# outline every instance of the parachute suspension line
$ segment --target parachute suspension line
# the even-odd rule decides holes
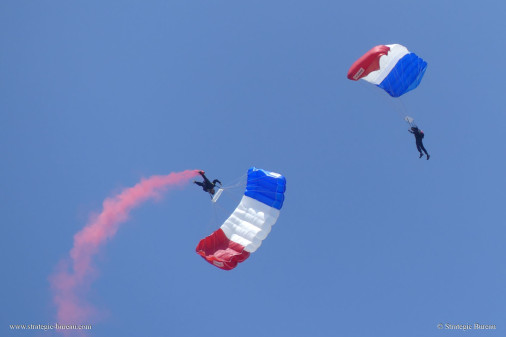
[[[246,179],[247,175],[244,175],[239,178],[234,180],[235,181],[239,181],[234,184],[228,185],[221,187],[224,189],[231,189],[243,186],[245,187],[246,186],[246,182],[245,177]],[[260,180],[267,179],[266,177],[259,177],[261,178],[251,179],[250,180],[251,182],[255,182]]]
[[[218,202],[220,198],[227,200],[226,196],[230,193],[235,195],[239,195],[243,193],[242,191],[238,191],[237,188],[246,183],[241,182],[247,175],[246,173],[240,177],[231,181],[235,184],[231,185],[220,186],[211,200],[212,201],[213,217],[212,221],[213,225],[213,228],[219,223],[223,222],[226,218],[226,214],[228,214],[227,210]]]
[[[245,185],[245,179],[247,176],[247,174],[245,174],[235,179],[229,184],[224,186],[220,187],[225,190],[232,189],[239,187],[240,187],[243,185]]]
[[[227,191],[227,193],[231,191],[237,192],[236,190],[241,187],[245,187],[245,182],[244,182],[246,175],[242,175],[242,176],[238,178],[233,180],[233,184],[225,185],[226,186],[220,185],[219,187],[215,194],[212,197],[211,201],[215,204],[217,203],[219,198],[220,198],[224,191]],[[240,194],[238,193],[233,193],[236,194]]]
[[[232,185],[228,185],[220,187],[220,188],[224,190],[228,190],[240,188],[240,187],[245,185],[245,183],[243,182],[239,182],[237,183]]]
[[[217,207],[212,207],[212,213],[210,218],[206,227],[205,226],[206,231],[208,231],[213,228],[215,227],[219,220],[218,212],[217,211]],[[215,202],[214,205],[216,205]]]
[[[381,100],[387,102],[387,103],[390,107],[390,109],[398,113],[400,117],[404,120],[405,120],[406,114],[406,110],[405,106],[400,106],[399,103],[394,102],[396,101],[401,97],[398,97],[394,99],[385,91],[379,87],[377,86],[372,86],[366,82],[364,81],[359,81],[360,84],[365,87],[369,91],[374,92],[375,95],[381,96]]]
[[[222,220],[218,218],[220,217],[221,216],[220,213],[225,214],[227,213],[224,207],[223,207],[219,204],[218,203],[214,203],[213,206],[214,215],[215,219],[214,219],[216,224],[217,223]]]
[[[398,99],[401,104],[403,108],[404,114],[403,113],[403,118],[411,127],[415,124],[413,124],[414,119],[413,118],[409,116],[410,112],[409,110],[402,99],[402,97],[398,97]]]
[[[227,216],[226,214],[228,213],[226,209],[219,204],[217,203],[213,203],[213,214],[210,225],[211,228],[207,228],[206,230],[210,230],[212,232],[217,225],[224,222],[226,220]],[[216,246],[217,246],[215,237],[213,237],[212,240],[212,244],[213,250],[216,250]]]
[[[213,212],[212,227],[214,228],[219,221],[218,210],[218,205],[215,203],[214,202]],[[212,241],[213,250],[217,249],[216,248],[216,241],[214,237],[213,238],[213,243]]]
[[[413,118],[409,116],[406,116],[405,120],[408,122],[411,127],[416,126],[415,122],[414,124],[413,122]],[[422,63],[418,63],[418,73],[420,73],[420,72],[423,68]],[[407,111],[407,107],[406,109],[407,113],[409,113],[409,111]],[[401,102],[404,104],[404,103],[402,100]]]
[[[225,200],[231,200],[229,199],[231,195],[236,198],[240,200],[241,199],[243,194],[244,194],[244,189],[234,188],[226,188],[228,189],[223,189],[222,192],[221,198],[225,198]]]

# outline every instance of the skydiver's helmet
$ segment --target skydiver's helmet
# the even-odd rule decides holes
[[[416,126],[412,126],[411,129],[413,131],[417,131],[418,129],[419,128],[415,125]]]

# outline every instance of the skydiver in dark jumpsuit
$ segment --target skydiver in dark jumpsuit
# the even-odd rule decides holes
[[[203,177],[204,181],[202,182],[194,181],[195,184],[202,187],[204,191],[209,193],[211,197],[212,199],[215,193],[215,189],[216,183],[219,183],[221,187],[222,183],[217,179],[213,180],[213,182],[210,181],[205,175],[204,171],[199,171],[198,173]]]
[[[424,134],[422,130],[418,129],[418,127],[416,126],[412,126],[410,130],[407,130],[415,136],[416,143],[417,149],[418,150],[420,154],[419,158],[423,157],[423,153],[424,151],[427,156],[427,160],[429,160],[430,156],[424,146],[423,143],[422,139],[424,138]]]

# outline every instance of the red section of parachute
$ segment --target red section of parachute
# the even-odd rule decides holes
[[[245,261],[250,256],[249,252],[245,251],[243,246],[230,240],[225,234],[221,228],[200,241],[196,248],[196,252],[200,255],[207,261],[215,266],[224,270],[230,270],[236,267],[238,263]]]
[[[347,75],[348,79],[356,81],[366,76],[370,73],[374,71],[379,70],[379,61],[382,55],[387,55],[390,50],[388,46],[383,45],[379,45],[374,47],[357,60],[353,64],[350,68]]]

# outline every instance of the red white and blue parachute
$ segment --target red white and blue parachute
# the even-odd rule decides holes
[[[248,171],[246,190],[238,206],[221,227],[209,236],[201,240],[196,248],[196,252],[210,263],[221,269],[228,270],[235,268],[237,264],[246,260],[250,255],[258,249],[271,230],[278,218],[284,201],[284,193],[286,189],[286,178],[279,174],[252,167]]]
[[[397,44],[381,45],[374,47],[353,63],[348,72],[348,79],[357,81],[361,79],[376,85],[384,90],[393,97],[398,97],[414,89],[419,85],[426,70],[427,64],[424,60],[413,53],[408,51],[407,47]]]

